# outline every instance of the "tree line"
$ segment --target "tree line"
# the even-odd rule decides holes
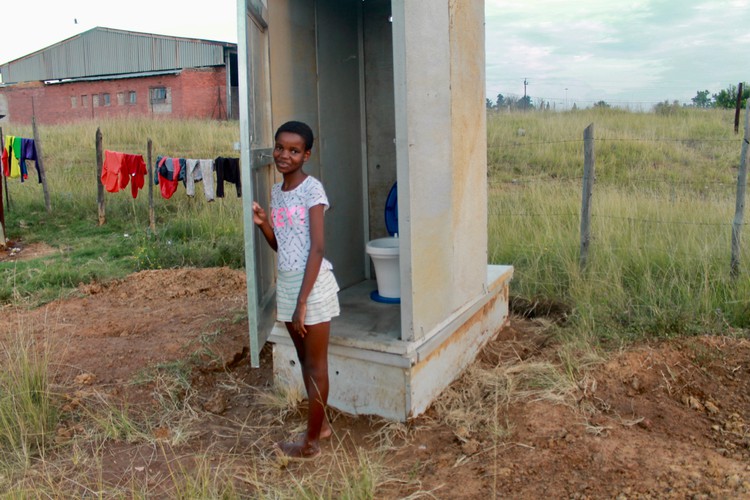
[[[739,86],[730,84],[727,88],[713,94],[708,90],[699,90],[695,97],[691,98],[692,104],[681,104],[676,100],[672,102],[666,101],[656,104],[653,109],[658,112],[673,111],[677,108],[682,107],[713,108],[726,108],[731,109],[735,108],[739,91]],[[527,95],[523,97],[505,96],[499,93],[494,101],[486,97],[486,108],[498,110],[505,109],[527,111],[538,109],[543,110],[550,110],[550,103],[543,100],[536,105],[532,102],[531,97]],[[746,82],[742,84],[741,107],[744,108],[750,96],[750,87]],[[612,106],[605,101],[601,100],[593,104],[593,108],[608,108]],[[576,110],[575,102],[571,109]]]
[[[693,106],[701,108],[735,108],[737,101],[739,90],[738,86],[730,84],[726,89],[722,89],[719,93],[710,94],[709,90],[698,90],[696,96],[691,99]],[[742,83],[741,107],[744,108],[750,95],[750,86],[746,83]]]
[[[502,109],[506,108],[514,110],[531,110],[536,108],[528,95],[520,98],[512,96],[505,96],[501,93],[497,95],[495,102],[486,97],[486,105],[487,109]],[[544,109],[544,103],[541,103],[542,109]]]

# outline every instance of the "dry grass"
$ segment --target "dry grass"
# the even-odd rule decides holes
[[[6,452],[23,453],[24,464],[4,462],[0,475],[0,485],[6,492],[5,498],[58,498],[63,497],[146,498],[157,496],[176,498],[365,498],[376,498],[376,490],[391,480],[384,464],[386,454],[403,435],[403,428],[386,426],[374,435],[368,448],[353,447],[348,435],[333,435],[333,451],[314,464],[276,456],[269,434],[281,425],[300,418],[299,394],[285,394],[276,390],[262,391],[228,378],[226,384],[255,402],[243,420],[221,417],[201,409],[195,389],[173,371],[161,370],[146,382],[141,378],[133,387],[150,384],[153,403],[148,408],[129,406],[95,388],[89,388],[68,393],[62,399],[62,418],[51,438],[32,449],[19,449],[13,442],[2,447]],[[208,423],[220,444],[202,439]]]
[[[488,159],[490,171],[489,215],[489,261],[514,265],[514,293],[523,297],[561,301],[574,305],[568,328],[587,341],[603,339],[625,342],[645,337],[669,337],[707,331],[724,332],[748,327],[750,280],[730,278],[731,223],[734,216],[737,168],[742,139],[732,133],[730,112],[690,110],[667,116],[614,110],[606,112],[492,114],[488,120]],[[595,123],[595,179],[592,198],[591,238],[586,269],[580,267],[580,239],[583,156],[582,130],[590,123]],[[750,248],[743,244],[739,262],[750,262]],[[527,134],[518,137],[517,128],[524,128]],[[748,272],[744,263],[740,274]]]

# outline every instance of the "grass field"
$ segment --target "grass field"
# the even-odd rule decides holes
[[[741,335],[750,325],[750,283],[747,264],[750,250],[742,248],[740,277],[730,279],[730,245],[741,137],[734,134],[731,112],[678,109],[669,114],[630,113],[616,110],[488,115],[489,261],[516,267],[510,292],[528,303],[560,304],[568,318],[555,329],[561,341],[558,355],[562,368],[545,364],[536,376],[571,384],[594,351],[644,339],[711,333]],[[46,213],[42,191],[33,172],[25,183],[10,179],[10,206],[6,208],[6,232],[11,241],[43,242],[56,250],[40,259],[0,263],[0,302],[18,307],[32,307],[75,293],[78,284],[115,279],[142,269],[225,266],[240,268],[244,265],[242,205],[230,186],[226,198],[207,204],[200,191],[193,200],[179,194],[168,201],[156,194],[156,232],[149,230],[146,191],[133,201],[127,191],[106,196],[107,224],[97,226],[95,142],[96,127],[101,127],[105,149],[145,154],[147,138],[153,139],[154,155],[206,158],[238,155],[233,146],[239,135],[237,123],[130,120],[40,128],[53,212]],[[49,361],[20,332],[0,344],[4,369],[0,377],[0,486],[39,457],[44,461],[59,415],[57,396],[50,391]],[[379,476],[378,461],[367,455],[341,458],[323,484],[305,476],[293,487],[300,498],[331,497],[343,491],[348,498],[372,498]],[[211,469],[208,458],[196,457],[192,468],[171,470],[175,490],[183,497],[235,498],[234,478]],[[594,123],[596,165],[590,255],[585,270],[579,264],[583,129]],[[137,431],[137,426],[121,408],[107,407],[96,415],[96,431],[121,437]],[[270,499],[285,496],[264,478],[261,466],[246,473]],[[38,490],[14,490],[17,497],[57,496],[57,486],[51,483]],[[5,127],[4,133],[31,138],[29,127]],[[147,490],[121,491],[123,497],[148,497]],[[443,409],[444,413],[464,422],[466,415]]]
[[[730,246],[741,138],[733,132],[733,115],[730,111],[677,109],[665,114],[637,113],[611,109],[558,113],[490,113],[488,118],[489,254],[491,262],[515,265],[514,294],[533,300],[561,301],[572,309],[570,326],[591,338],[624,338],[672,335],[747,327],[750,323],[747,244],[742,250],[740,279],[729,278]],[[70,292],[79,283],[115,278],[138,270],[190,266],[244,266],[241,203],[230,186],[227,197],[207,204],[199,190],[194,200],[180,194],[167,201],[156,195],[157,232],[149,232],[146,190],[135,201],[125,192],[106,195],[107,224],[96,225],[95,128],[100,126],[105,149],[145,154],[147,138],[153,140],[153,155],[207,158],[238,155],[233,146],[238,138],[238,123],[129,120],[41,128],[53,213],[44,211],[43,195],[33,172],[26,183],[10,180],[11,205],[6,211],[8,237],[30,243],[40,240],[60,250],[58,254],[38,261],[0,264],[0,300],[40,304]],[[594,123],[596,168],[589,263],[585,272],[579,268],[581,181],[583,166],[583,128]],[[31,128],[6,129],[5,133],[31,137]]]
[[[236,268],[244,266],[242,205],[231,185],[227,190],[227,196],[210,203],[205,201],[199,184],[194,200],[184,196],[184,189],[169,200],[162,199],[157,190],[154,195],[157,229],[154,234],[149,230],[148,197],[145,187],[134,201],[128,189],[115,194],[105,193],[107,224],[98,227],[95,137],[97,125],[102,132],[104,149],[146,155],[148,137],[153,141],[153,155],[212,159],[218,156],[239,156],[233,148],[238,139],[238,125],[234,122],[186,122],[127,120],[40,128],[53,214],[46,214],[42,189],[33,170],[24,184],[15,179],[9,179],[11,205],[6,210],[7,238],[27,243],[44,242],[60,250],[59,254],[39,261],[0,265],[0,301],[21,300],[31,305],[43,303],[68,293],[80,283],[117,278],[138,270],[191,266],[202,267],[227,265]],[[30,128],[6,128],[5,133],[25,137],[33,137]]]
[[[514,264],[516,272],[512,290],[523,297],[562,301],[573,307],[572,323],[581,335],[594,339],[657,337],[746,328],[750,323],[750,309],[747,265],[749,254],[746,244],[741,253],[742,270],[739,279],[730,279],[731,228],[735,207],[736,183],[742,139],[733,133],[733,113],[682,109],[675,113],[662,115],[609,110],[566,113],[491,114],[488,123],[488,156],[490,176],[490,261]],[[593,191],[590,254],[585,272],[579,268],[580,228],[583,163],[583,129],[593,122],[596,178]]]

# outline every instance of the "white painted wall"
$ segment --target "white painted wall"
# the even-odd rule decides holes
[[[443,320],[482,293],[486,286],[487,244],[486,175],[486,128],[484,104],[484,2],[480,0],[394,0],[394,69],[399,193],[399,209],[401,248],[402,291],[402,326],[406,339],[419,339],[433,335]]]

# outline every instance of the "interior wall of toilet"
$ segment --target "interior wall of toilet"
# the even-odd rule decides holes
[[[387,195],[396,180],[397,170],[396,164],[394,90],[393,83],[393,41],[390,0],[371,0],[363,3],[363,36],[366,120],[367,178],[369,225],[369,240],[387,236],[384,213]]]
[[[385,203],[389,191],[396,180],[396,164],[393,47],[390,0],[275,0],[269,3],[270,32],[271,111],[274,129],[287,120],[301,120],[310,123],[317,135],[313,154],[305,170],[323,181],[330,203],[330,209],[326,215],[326,256],[333,263],[339,285],[343,288],[359,283],[367,277],[371,264],[365,252],[365,242],[387,235],[384,218]]]

